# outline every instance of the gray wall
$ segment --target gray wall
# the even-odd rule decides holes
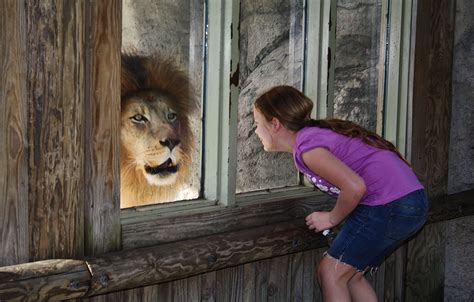
[[[377,0],[364,0],[360,1],[337,0],[336,39],[334,97],[334,117],[351,120],[360,124],[373,131],[376,131],[376,117],[379,71],[377,67],[380,57],[381,1]]]
[[[239,98],[239,103],[237,177],[237,192],[243,192],[269,188],[289,186],[298,184],[298,176],[290,153],[270,153],[264,152],[263,147],[254,132],[255,128],[252,112],[252,105],[256,97],[273,86],[285,84],[301,89],[304,57],[303,32],[303,0],[283,0],[279,1],[271,0],[258,1],[250,0],[243,0],[241,4],[240,27],[240,73],[239,80],[241,91]]]
[[[474,188],[474,60],[474,2],[470,0],[457,0],[456,5],[455,34],[454,42],[452,94],[452,111],[450,141],[449,166],[448,193],[454,193]],[[474,218],[471,216],[447,222],[446,225],[448,237],[446,244],[445,274],[445,301],[474,301],[474,263],[471,258],[474,250]]]

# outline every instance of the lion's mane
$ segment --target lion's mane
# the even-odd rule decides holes
[[[174,199],[187,180],[192,161],[192,154],[194,141],[189,118],[197,107],[197,101],[193,88],[187,75],[177,67],[172,59],[163,59],[159,56],[147,57],[131,54],[122,54],[121,81],[122,122],[121,133],[122,140],[121,149],[121,208],[160,202],[166,202]],[[141,159],[137,159],[137,145],[144,144],[140,142],[135,142],[124,125],[131,119],[127,115],[126,102],[132,98],[141,98],[147,101],[147,106],[154,106],[155,99],[165,100],[160,102],[165,103],[177,114],[178,124],[175,128],[166,125],[162,120],[158,121],[173,131],[174,139],[180,142],[178,146],[174,147],[179,155],[178,169],[176,179],[173,183],[164,185],[149,184],[144,167],[139,164]],[[151,135],[145,135],[146,147],[159,151],[152,151],[157,153],[164,148],[163,143]],[[134,148],[134,152],[130,151]]]

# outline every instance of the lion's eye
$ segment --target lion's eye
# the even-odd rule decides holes
[[[171,122],[174,122],[176,120],[177,116],[177,114],[173,112],[169,112],[167,115],[167,119]]]
[[[142,123],[144,123],[148,121],[147,118],[140,114],[137,114],[132,117],[131,118],[133,122]]]

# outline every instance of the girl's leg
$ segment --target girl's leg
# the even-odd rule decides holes
[[[338,302],[351,301],[351,293],[348,284],[351,279],[358,271],[350,265],[345,264],[329,256],[325,256],[320,262],[318,268],[318,280],[322,289],[323,301],[327,302],[336,301]]]
[[[377,297],[375,291],[367,280],[362,272],[357,272],[349,281],[348,285],[351,297],[353,302],[361,301],[368,302],[377,302]]]

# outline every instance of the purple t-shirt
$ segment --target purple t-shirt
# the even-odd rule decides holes
[[[293,156],[297,168],[308,177],[309,181],[322,191],[330,195],[337,197],[340,192],[340,189],[314,173],[304,163],[302,157],[303,153],[314,148],[321,147],[326,149],[345,164],[353,170],[364,180],[366,187],[366,191],[359,204],[372,205],[380,205],[388,203],[423,187],[412,170],[396,153],[367,145],[360,138],[351,138],[337,133],[329,129],[325,129],[316,127],[305,127],[298,132],[293,150]]]

